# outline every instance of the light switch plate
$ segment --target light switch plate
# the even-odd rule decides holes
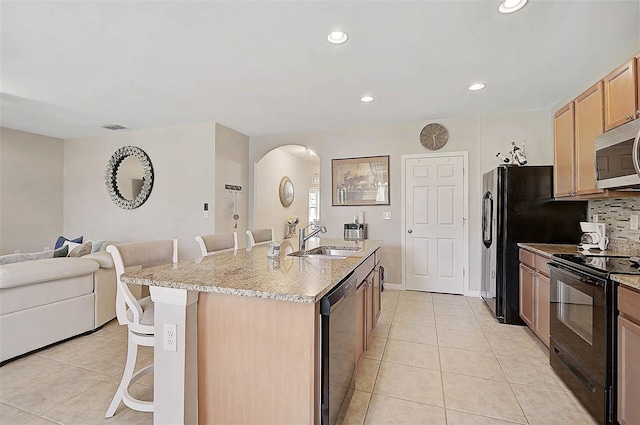
[[[391,218],[391,212],[389,211],[387,211],[382,213],[382,218],[385,220],[390,220]]]
[[[594,223],[598,223],[599,222],[599,218],[598,214],[594,214],[593,217],[593,221]]]
[[[638,230],[638,215],[633,214],[633,215],[630,216],[630,230]]]

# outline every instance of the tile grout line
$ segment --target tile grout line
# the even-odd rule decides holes
[[[449,423],[447,412],[447,404],[446,400],[444,379],[442,367],[442,359],[440,351],[440,342],[438,337],[439,331],[437,325],[437,317],[435,314],[435,302],[433,303],[434,311],[434,320],[436,336],[436,340],[438,353],[438,357],[440,372],[441,389],[443,404],[443,410],[444,414],[445,424]],[[433,302],[433,296],[432,299]]]

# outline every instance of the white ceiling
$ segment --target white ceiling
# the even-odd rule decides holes
[[[640,0],[568,1],[531,0],[524,9],[508,16],[498,13],[499,0],[471,0],[463,1],[355,1],[113,2],[76,1],[20,2],[1,1],[1,121],[2,126],[66,139],[110,133],[99,126],[114,122],[134,129],[157,128],[213,120],[251,136],[298,132],[551,107],[593,73],[599,64],[619,60],[621,51],[640,46]],[[349,33],[349,41],[341,46],[326,42],[327,33],[337,28]],[[488,86],[480,92],[468,92],[469,83],[483,80]],[[363,105],[359,100],[363,94],[375,95],[376,101]]]

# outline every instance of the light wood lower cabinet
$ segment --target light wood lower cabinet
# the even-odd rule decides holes
[[[640,403],[638,403],[640,392],[640,293],[621,287],[618,291],[618,305],[620,314],[618,318],[618,357],[617,372],[618,382],[617,386],[618,424],[623,425],[635,425],[640,424]]]
[[[550,292],[549,271],[547,266],[548,258],[534,253],[524,249],[520,249],[520,316],[530,328],[547,347],[549,347],[550,339],[550,330],[549,326],[550,316]]]
[[[520,310],[520,316],[523,320],[530,328],[534,328],[534,311],[535,289],[535,284],[534,280],[535,272],[531,269],[523,264],[520,264],[520,300],[519,304]]]
[[[548,348],[550,344],[550,282],[548,277],[538,272],[536,283],[535,300],[536,298],[534,315],[535,319],[534,327],[534,331]]]
[[[381,312],[381,289],[380,268],[378,264],[366,277],[360,284],[356,292],[357,304],[358,308],[357,313],[357,344],[356,357],[359,361],[365,351],[369,348],[371,333],[375,328]]]

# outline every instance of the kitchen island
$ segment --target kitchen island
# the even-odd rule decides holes
[[[340,259],[286,256],[297,248],[292,241],[284,240],[280,259],[267,258],[267,246],[256,246],[250,251],[241,250],[217,254],[194,261],[186,261],[129,272],[122,276],[124,282],[149,286],[155,309],[156,334],[154,352],[154,423],[162,424],[193,423],[212,424],[221,423],[318,423],[319,387],[318,335],[319,329],[319,300],[353,271],[358,275],[358,281],[364,280],[376,264],[376,252],[382,245],[381,241],[348,242],[340,239],[320,239],[314,245],[355,246],[361,248],[351,256]]]

